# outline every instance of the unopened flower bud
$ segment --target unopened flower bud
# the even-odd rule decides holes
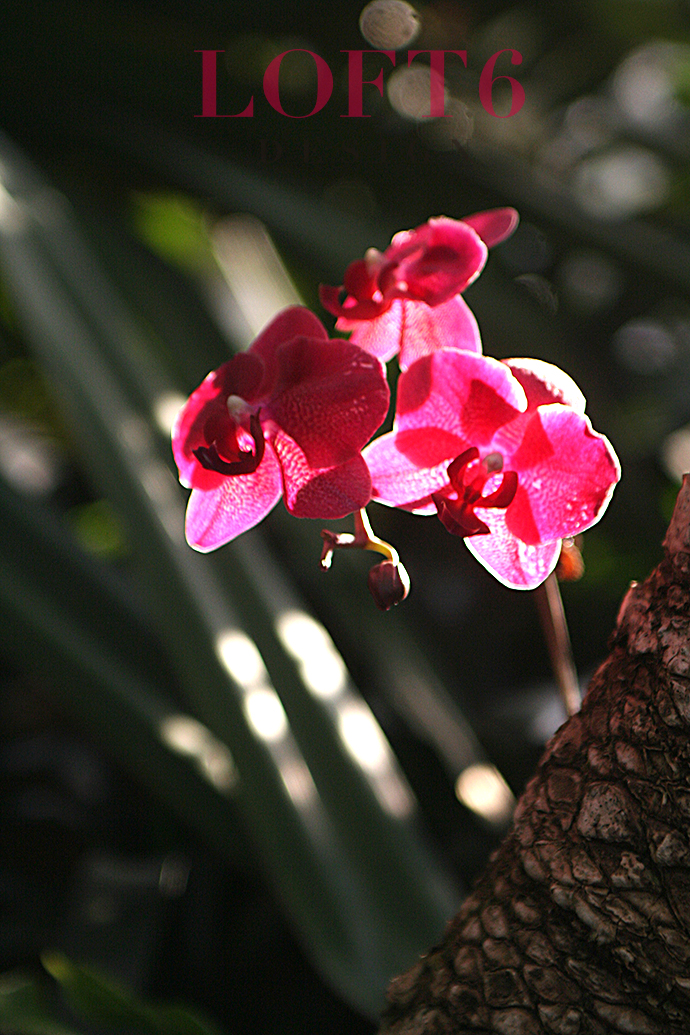
[[[559,581],[577,581],[583,576],[585,568],[581,548],[583,537],[579,535],[573,538],[566,538],[562,540],[560,554],[555,571],[556,576]]]
[[[368,586],[376,604],[381,610],[387,611],[407,597],[410,587],[410,579],[403,565],[389,560],[385,560],[371,568],[368,577]]]

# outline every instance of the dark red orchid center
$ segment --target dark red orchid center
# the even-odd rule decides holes
[[[487,481],[494,475],[502,471],[503,461],[501,454],[496,452],[489,454],[481,461],[479,450],[475,447],[471,447],[455,458],[448,468],[449,486],[444,492],[431,494],[437,508],[439,517],[446,529],[453,534],[463,537],[490,533],[490,528],[475,514],[475,508],[507,508],[514,499],[518,485],[518,475],[514,470],[503,473],[498,487],[486,496],[482,494]],[[452,498],[448,493],[454,493],[457,498]]]
[[[415,287],[418,281],[433,277],[439,273],[443,274],[458,263],[458,253],[451,247],[444,245],[429,246],[419,245],[411,248],[383,267],[378,278],[380,288],[385,296],[391,293],[403,293],[412,292],[411,297],[416,297],[417,291]],[[412,284],[408,283],[408,278],[412,280]]]
[[[378,263],[371,258],[369,262],[366,258],[361,260],[357,260],[351,264],[346,271],[344,278],[343,290],[346,296],[351,295],[359,301],[366,301],[375,299],[379,291],[377,281]]]
[[[249,416],[249,433],[254,441],[255,451],[240,449],[237,438],[237,424],[233,427],[231,436],[227,434],[213,438],[213,431],[207,427],[206,431],[208,444],[194,449],[194,455],[204,469],[227,475],[239,475],[253,473],[258,467],[264,455],[265,447],[264,437],[258,413]]]

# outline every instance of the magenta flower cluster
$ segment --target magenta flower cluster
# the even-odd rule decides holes
[[[484,356],[477,322],[461,294],[485,266],[489,248],[510,236],[519,221],[514,209],[497,209],[457,220],[440,216],[413,230],[397,233],[384,253],[371,249],[347,269],[342,287],[321,287],[321,301],[351,338],[330,340],[320,321],[306,309],[294,306],[280,313],[250,347],[207,377],[180,412],[173,430],[173,450],[183,484],[191,488],[185,529],[190,545],[204,552],[217,548],[258,523],[282,497],[289,512],[302,517],[339,518],[364,507],[372,500],[419,514],[437,515],[449,533],[463,538],[476,558],[507,587],[527,589],[539,585],[557,565],[562,541],[591,527],[604,513],[620,475],[619,462],[608,440],[591,428],[582,393],[566,373],[538,359],[497,360]],[[390,399],[384,365],[397,354],[400,368],[393,431],[370,441],[385,419]]]

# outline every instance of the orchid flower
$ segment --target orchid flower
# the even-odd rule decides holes
[[[371,497],[371,479],[360,451],[385,418],[390,394],[380,362],[345,339],[331,340],[317,317],[303,307],[290,307],[279,314],[260,334],[250,348],[209,374],[180,411],[172,431],[172,447],[182,484],[192,489],[187,508],[186,534],[189,544],[201,552],[214,550],[260,522],[283,496],[288,511],[297,517],[340,518],[365,506]]]
[[[353,262],[346,271],[342,288],[321,286],[320,299],[325,308],[338,318],[337,330],[353,331],[350,340],[385,362],[398,352],[400,368],[404,370],[417,359],[445,345],[481,354],[481,339],[475,318],[461,294],[477,277],[485,265],[490,247],[506,239],[517,226],[518,216],[514,209],[504,208],[478,213],[460,220],[443,217],[433,218],[415,229],[397,233],[384,253],[370,248],[363,259]]]
[[[585,398],[569,376],[553,365],[537,360],[515,359],[502,362],[465,351],[443,348],[414,362],[399,378],[396,414],[393,431],[375,440],[363,453],[372,475],[374,500],[422,514],[437,514],[448,531],[464,538],[473,555],[504,585],[518,589],[535,588],[555,569],[563,539],[577,535],[598,521],[606,508],[620,473],[619,461],[607,439],[593,430],[585,412]]]

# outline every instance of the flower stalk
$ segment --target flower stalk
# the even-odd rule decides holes
[[[335,533],[327,529],[322,530],[321,535],[324,542],[320,563],[322,570],[327,571],[331,567],[333,555],[336,549],[361,549],[373,551],[383,555],[385,560],[371,569],[368,578],[368,586],[376,604],[382,610],[387,610],[407,597],[410,587],[410,580],[405,568],[400,561],[399,555],[393,546],[375,535],[365,509],[353,512],[355,533]]]
[[[575,715],[579,711],[581,703],[581,695],[562,598],[556,574],[552,572],[541,585],[534,590],[540,620],[546,641],[553,670],[568,717]]]

